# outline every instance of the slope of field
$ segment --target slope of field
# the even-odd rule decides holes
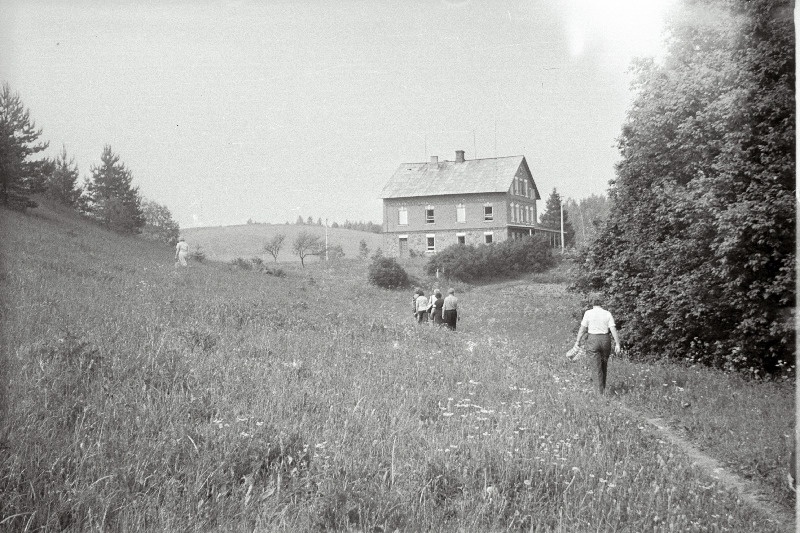
[[[192,228],[181,231],[192,250],[200,246],[210,260],[227,261],[239,257],[247,259],[257,256],[266,261],[273,262],[272,256],[263,252],[263,246],[278,234],[284,234],[286,238],[278,257],[278,262],[299,262],[299,258],[292,251],[292,243],[300,232],[304,231],[321,237],[324,243],[325,228],[320,226],[302,225],[251,224],[247,225]],[[371,253],[381,246],[381,234],[337,228],[328,228],[328,241],[330,246],[341,245],[346,258],[357,258],[359,254],[359,242],[364,239]]]
[[[2,369],[6,388],[0,431],[0,530],[190,531],[396,531],[780,531],[788,528],[756,506],[749,506],[623,405],[682,424],[706,452],[743,467],[781,504],[790,509],[792,496],[779,496],[787,458],[781,435],[793,431],[793,397],[789,385],[751,383],[718,372],[612,360],[610,386],[618,396],[602,399],[593,394],[586,367],[566,363],[562,355],[574,338],[578,301],[559,284],[536,283],[535,278],[459,290],[463,316],[455,333],[412,323],[409,293],[380,290],[366,284],[366,261],[286,267],[285,278],[211,263],[175,270],[170,251],[147,242],[102,231],[69,214],[43,208],[25,215],[0,209],[3,308]]]

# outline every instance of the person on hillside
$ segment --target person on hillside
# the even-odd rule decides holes
[[[584,313],[574,347],[578,346],[584,334],[588,334],[585,345],[586,355],[594,359],[598,391],[601,395],[605,392],[608,362],[611,352],[611,336],[615,343],[615,353],[620,354],[621,346],[614,319],[611,313],[601,307],[602,301],[598,295],[593,295],[590,300],[592,307]]]
[[[420,289],[416,300],[417,318],[417,323],[424,323],[427,319],[427,311],[429,303],[427,297],[425,297],[424,292]]]
[[[456,325],[458,318],[458,298],[454,295],[455,292],[453,288],[448,288],[448,296],[443,299],[443,319],[448,329],[452,330],[456,330]]]
[[[432,320],[435,325],[440,325],[444,324],[443,315],[443,309],[444,299],[440,290],[435,288],[433,303],[431,309]]]
[[[184,267],[188,266],[187,260],[188,256],[189,248],[183,237],[180,237],[176,246],[175,258],[176,262],[175,266],[178,267],[179,265]]]

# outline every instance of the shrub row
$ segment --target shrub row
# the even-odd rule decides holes
[[[476,246],[459,244],[451,246],[431,257],[426,266],[426,274],[435,275],[437,270],[450,278],[469,282],[528,273],[542,272],[553,266],[555,262],[550,245],[544,238],[533,236],[493,244]]]

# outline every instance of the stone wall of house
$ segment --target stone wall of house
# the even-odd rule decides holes
[[[488,228],[477,230],[473,229],[460,231],[452,230],[418,232],[398,233],[384,233],[382,249],[385,256],[392,257],[401,257],[400,250],[400,237],[404,236],[407,240],[407,250],[413,250],[416,255],[429,255],[433,252],[427,252],[427,241],[428,235],[433,235],[435,239],[435,251],[440,251],[450,246],[458,243],[458,236],[463,235],[465,240],[464,244],[469,245],[485,244],[486,232],[492,232],[492,242],[502,242],[508,238],[508,230],[504,228]]]

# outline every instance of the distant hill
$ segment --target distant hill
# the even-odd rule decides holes
[[[325,227],[312,225],[254,224],[246,225],[191,228],[181,231],[192,251],[200,246],[208,259],[218,261],[229,261],[238,257],[247,258],[257,256],[267,261],[273,261],[272,256],[263,252],[263,246],[276,235],[282,233],[287,236],[278,257],[278,262],[299,262],[299,258],[291,252],[292,243],[300,232],[305,231],[318,235],[324,240]],[[371,254],[382,245],[382,238],[380,234],[337,228],[328,228],[328,242],[330,246],[340,245],[345,253],[345,258],[357,258],[359,253],[359,244],[362,239],[366,242]]]

